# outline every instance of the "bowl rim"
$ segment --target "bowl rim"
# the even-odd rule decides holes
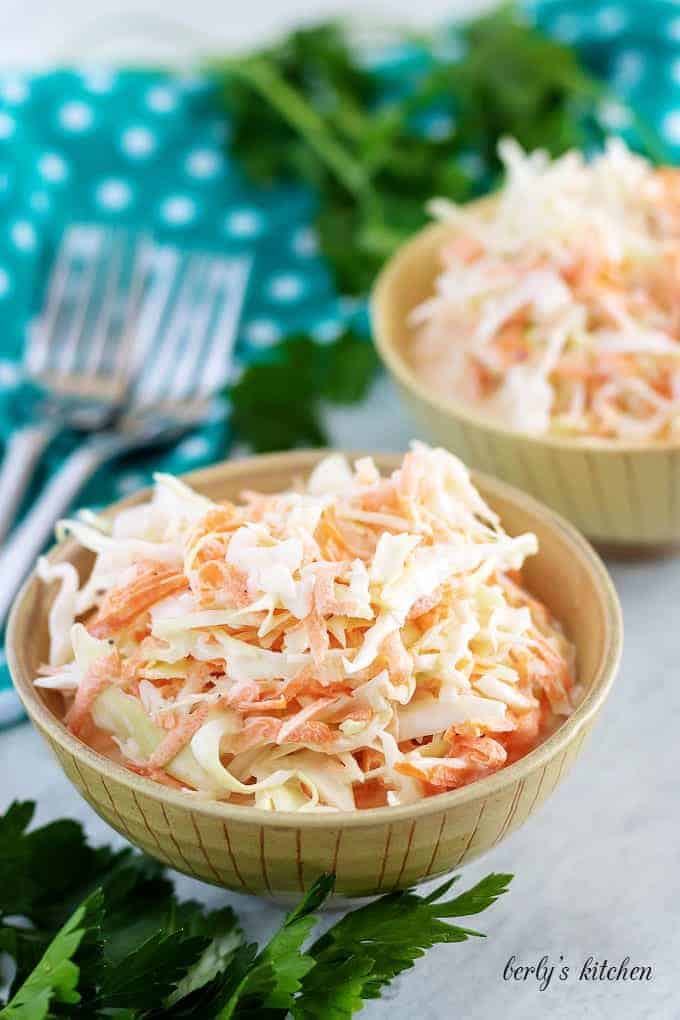
[[[402,805],[329,813],[277,812],[205,798],[189,791],[175,790],[138,775],[97,752],[74,736],[43,702],[29,677],[24,675],[18,661],[17,634],[21,609],[33,585],[39,582],[34,568],[17,595],[9,618],[6,638],[7,660],[15,689],[32,721],[54,744],[84,765],[135,792],[168,805],[224,821],[286,829],[362,828],[408,821],[432,814],[441,814],[475,800],[492,796],[542,765],[568,746],[599,711],[611,688],[619,666],[623,643],[623,620],[619,599],[605,564],[585,538],[561,516],[517,488],[481,472],[472,471],[473,481],[486,493],[514,503],[552,528],[583,564],[601,603],[604,634],[603,652],[589,692],[573,712],[545,741],[513,764],[461,788]],[[177,476],[197,489],[217,477],[230,477],[257,466],[265,470],[285,464],[293,472],[304,473],[332,449],[307,449],[287,453],[262,455],[224,462]],[[149,486],[105,508],[105,514],[142,500],[151,491]],[[76,544],[70,539],[52,545],[47,555],[52,557]],[[397,463],[400,455],[375,452],[376,461]],[[367,455],[365,451],[343,451],[350,459]]]
[[[492,436],[524,441],[532,445],[567,451],[584,451],[606,455],[680,452],[680,438],[637,442],[591,436],[573,437],[548,434],[534,434],[494,420],[462,401],[435,392],[421,380],[393,341],[390,330],[384,321],[389,289],[393,281],[398,278],[403,262],[410,254],[441,236],[442,240],[451,234],[451,224],[436,222],[423,227],[399,247],[381,270],[371,289],[369,305],[373,336],[376,348],[384,364],[403,387],[440,413],[461,421]],[[488,202],[488,198],[476,201]]]

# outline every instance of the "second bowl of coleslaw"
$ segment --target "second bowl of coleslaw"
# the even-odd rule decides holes
[[[620,653],[621,623],[617,597],[600,559],[571,527],[529,498],[497,481],[469,473],[450,453],[416,444],[404,458],[296,453],[225,464],[180,480],[160,475],[150,501],[146,493],[97,517],[74,518],[61,529],[70,535],[41,563],[17,600],[8,629],[8,657],[17,691],[74,785],[109,823],[150,854],[198,878],[243,891],[279,896],[305,889],[324,871],[336,872],[338,896],[359,896],[413,884],[472,860],[519,826],[552,791],[575,760],[613,681]]]
[[[677,276],[680,256],[680,170],[654,168],[614,141],[591,165],[574,152],[552,163],[542,154],[525,155],[511,142],[502,151],[507,173],[503,189],[489,198],[460,207],[442,201],[432,204],[437,220],[400,249],[382,272],[371,297],[374,332],[379,353],[426,434],[463,457],[467,464],[518,485],[569,519],[593,541],[614,546],[663,546],[680,542],[680,293]]]

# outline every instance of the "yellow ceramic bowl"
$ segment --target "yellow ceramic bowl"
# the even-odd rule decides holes
[[[620,546],[659,546],[680,542],[680,443],[671,441],[636,445],[614,440],[529,435],[487,419],[468,404],[433,392],[416,374],[407,356],[414,333],[408,322],[409,312],[434,293],[434,282],[440,271],[439,254],[443,242],[452,235],[451,226],[436,225],[425,228],[395,254],[379,277],[372,294],[372,321],[378,351],[427,436],[457,453],[470,467],[491,473],[527,491],[570,520],[593,541]]]
[[[512,766],[457,791],[424,799],[414,805],[330,814],[271,813],[249,807],[204,801],[137,776],[88,748],[67,730],[55,713],[58,698],[32,686],[38,665],[46,659],[49,597],[43,584],[32,575],[14,605],[7,636],[7,651],[14,684],[31,718],[51,747],[68,778],[99,815],[133,843],[175,869],[229,889],[265,895],[300,893],[323,871],[336,872],[338,896],[361,896],[406,886],[454,869],[483,853],[521,825],[552,792],[574,762],[614,679],[621,651],[622,627],[618,600],[605,568],[588,544],[569,525],[525,495],[497,481],[481,476],[474,479],[511,534],[534,529],[542,551],[527,564],[527,585],[561,618],[578,649],[579,678],[588,693],[573,715],[538,748]],[[234,498],[243,487],[274,491],[307,474],[322,455],[318,452],[299,452],[223,464],[188,476],[188,482],[214,499]],[[83,575],[92,563],[90,555],[69,541],[52,549],[51,560],[71,560]],[[394,468],[399,458],[378,456],[381,468]],[[126,503],[141,501],[147,493],[141,493]]]

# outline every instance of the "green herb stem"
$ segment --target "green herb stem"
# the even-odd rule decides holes
[[[411,891],[394,892],[346,914],[319,939],[311,941],[319,920],[316,914],[334,890],[335,876],[322,874],[262,949],[247,941],[230,907],[208,913],[198,902],[178,900],[160,865],[139,853],[89,847],[79,824],[64,820],[29,831],[35,804],[13,804],[0,820],[0,951],[12,957],[17,968],[7,1003],[0,1003],[0,1020],[283,1020],[348,1020],[435,944],[461,942],[480,933],[448,922],[452,918],[475,915],[490,906],[509,887],[510,875],[491,875],[457,897],[445,899],[453,879],[425,898]],[[23,928],[13,924],[12,919],[22,918]]]
[[[275,109],[289,125],[297,130],[330,171],[334,173],[349,193],[359,200],[363,196],[368,185],[368,180],[360,162],[351,156],[333,136],[324,120],[290,83],[285,80],[270,61],[263,57],[254,56],[246,58],[227,60],[220,66],[228,73],[232,73],[248,83]]]

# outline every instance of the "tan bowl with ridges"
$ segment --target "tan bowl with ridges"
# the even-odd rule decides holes
[[[569,525],[525,495],[497,481],[481,476],[474,479],[511,534],[533,529],[539,537],[541,552],[526,565],[528,587],[563,621],[578,650],[579,678],[588,692],[574,714],[541,746],[508,768],[457,791],[441,794],[408,806],[329,814],[270,813],[244,806],[208,802],[142,778],[89,749],[67,730],[55,713],[59,697],[32,686],[39,664],[46,660],[48,644],[46,620],[50,599],[44,586],[33,574],[17,598],[8,627],[7,652],[14,683],[31,719],[48,742],[69,779],[98,814],[134,844],[177,870],[226,888],[269,896],[300,893],[324,871],[336,871],[338,897],[363,896],[410,885],[459,867],[494,846],[523,823],[552,792],[578,756],[613,681],[621,653],[622,627],[619,602],[604,566],[585,540]],[[222,464],[187,476],[187,482],[214,499],[235,498],[244,487],[273,492],[308,474],[323,453],[306,451]],[[92,558],[70,540],[52,549],[51,560],[70,559],[85,576]],[[391,469],[401,460],[396,456],[376,456],[382,469]],[[124,504],[140,502],[148,493],[141,493]]]
[[[438,224],[425,228],[399,250],[382,271],[372,293],[371,312],[376,346],[405,400],[427,435],[459,455],[470,467],[493,474],[521,488],[566,517],[593,541],[620,546],[661,546],[680,542],[680,443],[671,441],[635,445],[614,440],[529,435],[485,418],[467,403],[435,393],[418,377],[407,355],[415,333],[408,320],[412,310],[434,293],[436,276],[440,273],[439,253],[443,243],[453,235],[451,226]]]

